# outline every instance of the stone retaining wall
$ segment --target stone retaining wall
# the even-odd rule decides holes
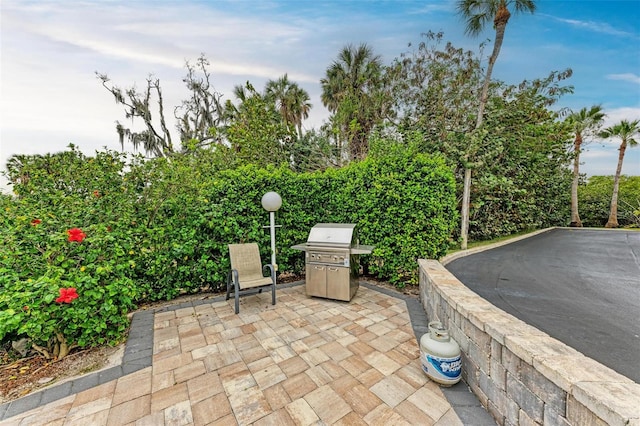
[[[494,306],[466,287],[436,260],[419,260],[421,301],[429,321],[440,320],[461,347],[463,363],[462,377],[499,425],[629,425],[640,426],[640,385],[623,376]]]

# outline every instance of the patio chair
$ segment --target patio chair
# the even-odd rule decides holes
[[[275,271],[273,265],[267,264],[263,266],[261,260],[258,246],[255,242],[245,244],[228,244],[231,264],[231,270],[228,275],[226,300],[228,300],[233,290],[235,297],[235,313],[239,314],[239,297],[246,295],[260,293],[267,287],[271,287],[272,295],[272,305],[276,305],[276,280]],[[269,277],[264,276],[265,270],[269,270]]]

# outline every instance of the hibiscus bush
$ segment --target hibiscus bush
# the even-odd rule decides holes
[[[62,357],[74,346],[96,345],[120,341],[128,327],[127,313],[132,309],[137,298],[134,262],[129,252],[137,244],[131,233],[131,221],[135,222],[135,207],[127,194],[131,189],[124,172],[125,162],[119,153],[107,152],[88,158],[73,148],[67,152],[52,155],[15,158],[12,171],[21,174],[11,176],[17,197],[2,196],[1,200],[3,213],[0,225],[0,340],[29,339],[31,346],[47,355]]]

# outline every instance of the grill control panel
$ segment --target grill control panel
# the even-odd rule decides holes
[[[348,267],[350,266],[350,257],[348,253],[339,253],[323,252],[307,251],[306,254],[307,258],[307,262],[312,263],[317,263],[333,265],[338,265]]]

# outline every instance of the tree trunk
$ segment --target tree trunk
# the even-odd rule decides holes
[[[481,129],[483,121],[484,110],[488,99],[488,89],[490,84],[493,68],[499,54],[504,37],[505,31],[510,15],[510,14],[503,1],[494,20],[496,34],[496,38],[494,42],[493,51],[490,57],[480,98],[480,102],[475,130]],[[465,167],[465,173],[463,193],[463,199],[461,215],[461,249],[467,249],[469,220],[470,198],[471,176],[471,170],[468,164]]]
[[[615,175],[613,189],[609,218],[604,228],[616,228],[619,226],[617,218],[618,196],[619,187],[619,183],[623,162],[624,157],[626,149],[626,141],[624,138],[619,149],[619,157]]]
[[[297,127],[298,135],[299,139],[301,140],[303,137],[302,126],[301,121],[299,121],[296,126]]]
[[[464,180],[463,195],[461,217],[461,235],[462,239],[461,244],[461,249],[467,249],[468,237],[469,218],[470,202],[470,191],[472,170],[469,168],[465,168]]]
[[[583,226],[579,216],[578,209],[578,196],[579,174],[579,160],[582,141],[582,137],[580,133],[577,133],[574,143],[574,153],[573,178],[571,190],[571,218],[570,227],[581,227]]]
[[[481,95],[476,125],[476,129],[480,128],[483,122],[484,109],[485,109],[488,98],[488,91],[494,66],[500,52],[503,41],[507,23],[511,15],[504,5],[501,5],[494,21],[495,26],[496,38],[494,42],[493,50],[489,60]]]

